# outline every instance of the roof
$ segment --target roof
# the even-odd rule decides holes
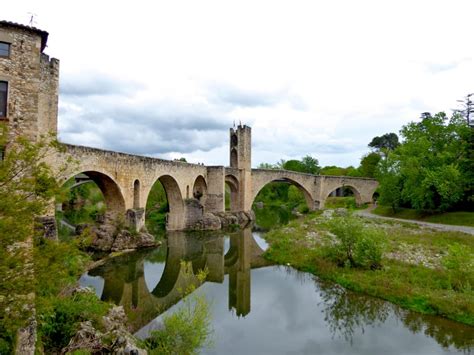
[[[47,32],[31,26],[28,26],[8,21],[0,20],[0,27],[8,27],[25,30],[26,31],[39,35],[41,38],[41,53],[45,49],[49,33]]]

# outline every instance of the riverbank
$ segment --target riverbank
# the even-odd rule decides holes
[[[393,218],[417,220],[423,222],[444,224],[449,225],[453,225],[474,227],[474,212],[461,211],[432,214],[421,212],[411,209],[401,208],[394,213],[392,208],[387,206],[378,206],[370,212],[374,214],[381,216]]]
[[[335,282],[349,289],[387,300],[406,308],[423,313],[442,316],[474,327],[474,287],[472,266],[466,270],[458,269],[467,263],[472,262],[471,258],[474,253],[474,237],[460,232],[437,231],[411,224],[359,217],[365,226],[383,231],[386,236],[385,248],[381,262],[382,267],[376,270],[338,266],[322,252],[330,237],[330,217],[325,217],[320,213],[314,213],[266,233],[266,239],[270,245],[264,256],[270,260],[283,265],[290,265],[300,270],[313,273],[322,279]],[[464,281],[460,284],[455,282],[461,276]],[[459,265],[447,265],[447,261]]]

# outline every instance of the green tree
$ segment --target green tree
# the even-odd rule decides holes
[[[397,147],[400,145],[398,137],[395,133],[386,133],[385,135],[379,136],[374,137],[370,143],[367,145],[372,148],[373,148],[377,151],[381,151],[386,150],[392,151]]]
[[[375,152],[371,152],[362,157],[359,169],[360,174],[365,177],[371,177],[371,178],[375,177],[377,166],[379,163],[381,159],[381,155]]]
[[[319,165],[319,163],[317,159],[308,155],[304,157],[303,157],[301,161],[303,165],[305,168],[305,172],[313,174],[319,174],[319,173],[321,169]]]
[[[426,116],[419,122],[412,122],[403,127],[401,131],[404,142],[396,150],[389,154],[387,166],[382,166],[378,175],[381,185],[381,202],[392,200],[397,201],[419,210],[443,211],[452,207],[462,199],[465,191],[468,180],[462,168],[468,158],[468,138],[470,131],[462,116],[455,114],[448,119],[445,113],[441,112],[433,116]],[[400,198],[395,192],[398,188],[401,192]],[[393,197],[387,196],[390,192],[398,196]],[[397,204],[392,201],[392,207]]]
[[[49,202],[59,190],[56,178],[48,165],[44,162],[47,155],[59,148],[59,144],[51,137],[42,138],[35,144],[22,137],[9,138],[5,125],[0,130],[0,146],[4,146],[8,142],[6,154],[0,164],[0,277],[1,281],[0,286],[0,353],[9,353],[14,343],[17,329],[25,325],[26,320],[31,316],[30,307],[27,295],[34,292],[33,270],[31,264],[33,258],[31,250],[34,221],[35,217],[43,214]]]

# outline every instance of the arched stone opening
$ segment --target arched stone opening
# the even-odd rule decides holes
[[[372,203],[376,205],[378,200],[380,196],[379,192],[377,191],[375,191],[372,195],[372,200],[371,198]]]
[[[193,190],[193,197],[197,199],[201,202],[202,206],[203,204],[204,206],[207,193],[207,185],[205,180],[203,176],[199,175],[196,179],[194,183]]]
[[[75,234],[75,226],[81,224],[103,223],[106,218],[113,221],[125,217],[125,203],[121,189],[118,185],[111,177],[104,173],[95,171],[85,171],[74,175],[70,178],[66,180],[63,186],[63,199],[57,201],[56,210],[56,215],[58,223],[59,235],[68,235]]]
[[[235,176],[231,175],[227,175],[225,178],[226,192],[225,190],[226,195],[226,199],[225,208],[227,211],[231,211],[235,212],[240,210],[239,187],[239,181]]]
[[[230,156],[230,166],[234,168],[237,168],[238,166],[238,158],[237,151],[234,147],[231,151]]]
[[[314,203],[313,199],[311,195],[306,189],[306,188],[296,181],[290,178],[280,178],[282,179],[278,179],[269,181],[255,191],[254,194],[252,201],[252,205],[254,204],[255,200],[260,192],[266,187],[270,184],[276,183],[280,183],[287,184],[291,186],[295,186],[299,192],[301,192],[303,196],[307,206],[309,210],[313,210],[314,208]]]
[[[140,208],[140,182],[138,179],[134,181],[134,185],[133,190],[134,188],[134,193],[133,208],[136,209]]]
[[[328,193],[325,199],[325,207],[334,206],[336,207],[350,206],[351,202],[349,200],[343,203],[340,201],[343,201],[342,198],[354,198],[352,204],[356,204],[358,206],[362,204],[362,199],[359,190],[355,187],[351,185],[341,185],[332,189],[332,191]]]
[[[150,190],[147,200],[147,209],[146,218],[150,218],[150,213],[152,208],[156,209],[157,214],[166,213],[166,230],[183,230],[185,217],[184,208],[184,203],[179,186],[174,178],[168,175],[164,175],[159,177]],[[160,199],[160,203],[164,205],[157,206],[153,206],[154,202],[153,199]],[[166,199],[167,202],[163,201]]]

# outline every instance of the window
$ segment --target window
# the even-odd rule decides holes
[[[0,81],[0,118],[2,118],[6,117],[7,113],[7,99],[8,87],[8,83],[3,81]]]
[[[10,55],[10,43],[0,42],[0,57],[9,57]]]
[[[0,161],[3,161],[5,157],[5,147],[0,145]]]

